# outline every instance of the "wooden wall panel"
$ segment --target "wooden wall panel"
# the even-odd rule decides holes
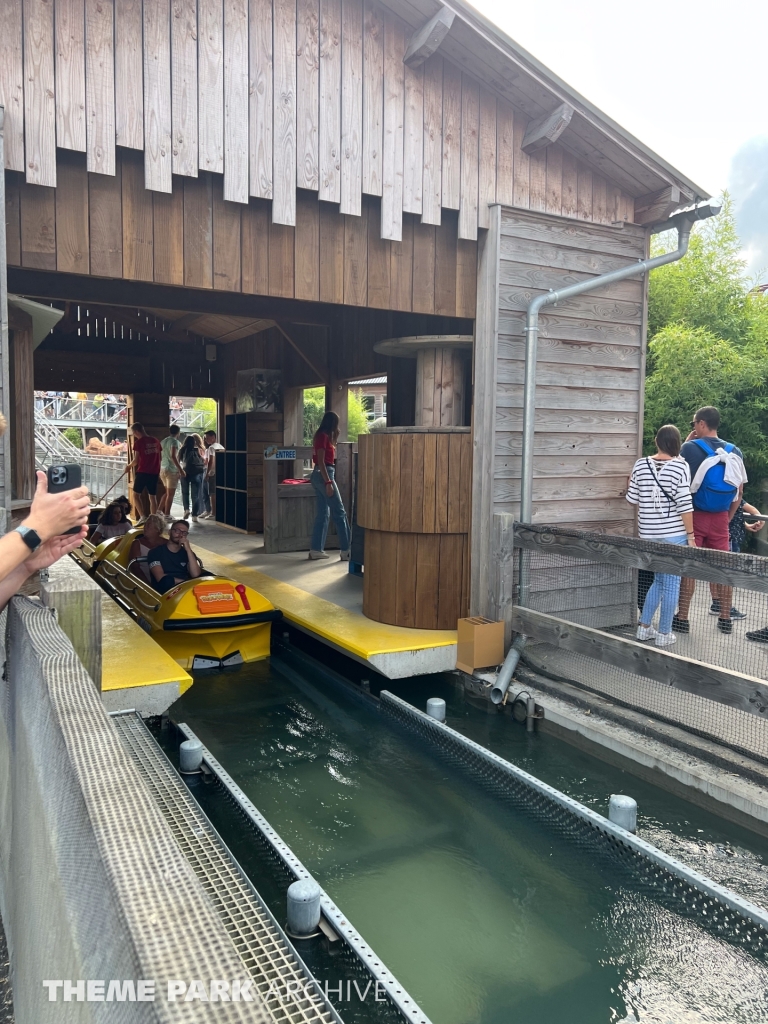
[[[460,205],[461,181],[461,149],[462,81],[461,72],[450,63],[444,61],[443,68],[442,151],[442,206],[447,209],[458,210]]]
[[[85,17],[84,0],[55,0],[55,31],[56,125],[57,147],[82,152],[86,150],[85,101]]]
[[[153,281],[153,226],[152,193],[145,188],[144,171],[137,154],[126,154],[122,162],[122,184],[123,274],[126,279]]]
[[[413,281],[413,311],[431,314],[435,312],[435,274],[436,230],[433,225],[415,222],[414,227],[414,258]]]
[[[421,215],[423,202],[422,198],[424,171],[424,70],[423,65],[415,69],[405,66],[404,157],[403,211]]]
[[[224,179],[223,194],[226,201],[248,204],[249,196],[249,142],[247,113],[249,104],[248,90],[249,78],[248,0],[227,0],[225,7],[224,46]]]
[[[322,257],[320,264],[320,300],[324,302],[340,303],[344,302],[345,236],[345,218],[337,215],[332,207],[326,204],[320,204],[319,228],[320,232],[320,250]],[[367,211],[365,205],[362,210]]]
[[[115,176],[88,175],[89,197],[89,219],[91,275],[122,278],[123,266],[121,173],[122,165],[118,162]]]
[[[401,25],[393,20],[385,23],[384,44],[384,142],[382,168],[381,234],[383,239],[400,240],[402,235],[404,156],[404,69],[403,58],[406,46],[405,34]]]
[[[363,77],[363,193],[382,196],[382,173],[384,70],[384,21],[378,7],[370,0],[365,0],[363,40],[364,52]]]
[[[274,296],[293,297],[295,288],[295,232],[291,226],[277,224],[273,221],[269,227],[269,294]]]
[[[115,170],[115,86],[113,6],[100,0],[85,0],[85,37],[86,137],[87,164],[89,172],[113,175]]]
[[[249,0],[249,142],[250,164],[250,195],[266,199],[272,199],[273,163],[273,20],[271,0]]]
[[[79,155],[61,153],[58,163],[58,184],[55,191],[56,209],[56,270],[81,274],[90,273],[89,242],[88,178],[85,160]]]
[[[115,111],[116,143],[121,146],[141,150],[144,144],[143,108],[142,0],[120,0],[115,6]]]
[[[495,181],[496,189],[496,202],[510,206],[514,204],[514,163],[515,147],[514,124],[515,115],[511,105],[501,100],[497,100],[496,107],[496,145],[497,161]]]
[[[367,203],[363,206],[361,216],[344,216],[344,226],[343,251],[341,255],[344,279],[343,300],[346,305],[363,306],[367,305],[368,285],[368,208]]]
[[[199,114],[198,155],[200,169],[220,173],[224,172],[224,87],[223,0],[198,0],[198,110]]]
[[[558,146],[553,145],[546,148],[546,188],[545,207],[547,212],[557,215],[561,214],[562,202],[563,174],[563,152]]]
[[[373,200],[367,202],[368,212],[368,305],[380,308],[390,308],[390,260],[391,244],[388,240],[384,240],[381,235],[381,216],[380,205]]]
[[[197,69],[197,0],[174,0],[171,8],[172,100],[172,170],[174,174],[195,177],[198,172],[198,92]]]
[[[341,102],[342,80],[341,27],[341,0],[320,0],[319,123],[318,139],[319,161],[319,193],[320,199],[339,204],[341,196]]]
[[[5,203],[6,251],[7,263],[12,266],[20,266],[22,262],[21,255],[20,202],[20,189],[23,181],[18,174],[12,172],[5,175]]]
[[[455,240],[457,235],[457,216],[455,212],[443,210],[442,224],[435,229],[435,313],[440,315],[456,316],[456,294],[457,248]]]
[[[241,290],[241,209],[238,204],[227,201],[223,196],[220,182],[216,180],[213,184],[213,289],[237,292]]]
[[[273,32],[274,104],[273,201],[272,218],[274,224],[291,225],[295,224],[296,187],[296,5],[288,0],[274,0],[273,8],[274,26]]]
[[[56,231],[55,190],[42,186],[37,186],[22,182],[20,186],[20,216],[21,262],[24,267],[46,270],[56,270]]]
[[[244,293],[268,295],[269,283],[269,212],[267,203],[259,200],[253,201],[241,211],[241,249],[242,289]]]
[[[391,307],[398,310],[411,311],[413,304],[414,237],[414,219],[412,215],[405,215],[402,227],[402,240],[391,242],[390,268],[391,272]]]
[[[424,72],[423,98],[424,116],[422,221],[426,224],[440,225],[442,202],[443,112],[443,60],[439,54],[435,54],[423,64]]]
[[[320,81],[319,0],[297,0],[297,129],[296,151],[297,161],[297,187],[318,191],[319,185],[318,124],[320,105]]]
[[[524,209],[529,207],[530,192],[530,156],[522,151],[522,144],[528,123],[526,118],[516,112],[513,125],[514,151],[513,206]]]
[[[461,187],[458,231],[460,239],[469,239],[473,240],[477,239],[478,217],[479,133],[479,89],[476,83],[462,75],[461,169]]]
[[[497,153],[497,105],[495,96],[484,89],[480,89],[479,155],[478,172],[478,227],[487,229],[490,223],[489,204],[496,201]],[[511,156],[511,144],[512,140],[510,131],[508,143],[508,152]],[[511,181],[511,172],[507,178]]]
[[[361,216],[363,157],[363,0],[342,0],[342,54],[341,135],[341,171],[340,210],[342,214]]]
[[[0,34],[0,103],[4,108],[4,148],[5,168],[10,170],[25,171],[24,148],[24,96],[22,0],[6,0],[3,11],[3,30]]]
[[[172,130],[171,75],[170,0],[144,0],[144,126],[145,185],[148,190],[170,193],[172,188],[172,158],[171,135]],[[103,7],[101,0],[91,0]]]
[[[318,301],[320,297],[320,205],[314,195],[305,191],[299,191],[297,197],[295,244],[295,298]]]
[[[56,187],[56,118],[54,84],[54,24],[52,0],[26,0],[23,7],[24,99],[24,130],[26,183]]]
[[[213,288],[212,209],[213,202],[211,176],[205,172],[197,179],[184,179],[183,187],[184,195],[184,232],[183,236],[184,254],[184,284],[191,287],[206,288]]]
[[[155,282],[172,285],[184,285],[184,194],[182,182],[176,181],[173,193],[164,193],[158,192],[153,195],[153,232],[154,238],[153,269]]]

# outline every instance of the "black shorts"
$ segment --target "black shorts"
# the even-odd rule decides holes
[[[138,472],[135,476],[133,487],[134,493],[141,494],[145,488],[149,494],[153,496],[157,494],[157,486],[159,478],[159,474],[144,473]]]

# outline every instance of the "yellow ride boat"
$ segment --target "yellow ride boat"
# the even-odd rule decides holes
[[[271,623],[282,618],[282,613],[259,593],[241,583],[222,576],[207,575],[181,583],[161,596],[144,577],[140,559],[129,560],[130,547],[143,530],[137,527],[122,537],[110,539],[95,547],[86,542],[78,553],[78,560],[90,570],[95,578],[137,621],[170,656],[186,669],[207,669],[228,667],[265,658],[270,655]]]

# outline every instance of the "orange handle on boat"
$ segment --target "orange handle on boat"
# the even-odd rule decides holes
[[[250,605],[247,598],[246,593],[246,588],[243,584],[238,584],[235,588],[240,596],[243,606],[245,610],[250,610]]]

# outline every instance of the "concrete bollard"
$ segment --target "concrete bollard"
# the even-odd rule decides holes
[[[446,717],[446,701],[440,698],[429,698],[427,702],[426,709],[427,715],[441,722],[444,722]]]
[[[610,797],[609,806],[609,820],[630,832],[635,833],[637,825],[637,802],[629,796],[612,794]]]
[[[202,751],[202,743],[196,739],[191,739],[181,742],[179,750],[179,764],[181,773],[195,773],[200,771],[203,756]]]
[[[297,881],[291,884],[287,891],[287,933],[293,937],[307,938],[316,934],[320,920],[321,913],[320,906],[321,889],[315,881],[307,879]]]

